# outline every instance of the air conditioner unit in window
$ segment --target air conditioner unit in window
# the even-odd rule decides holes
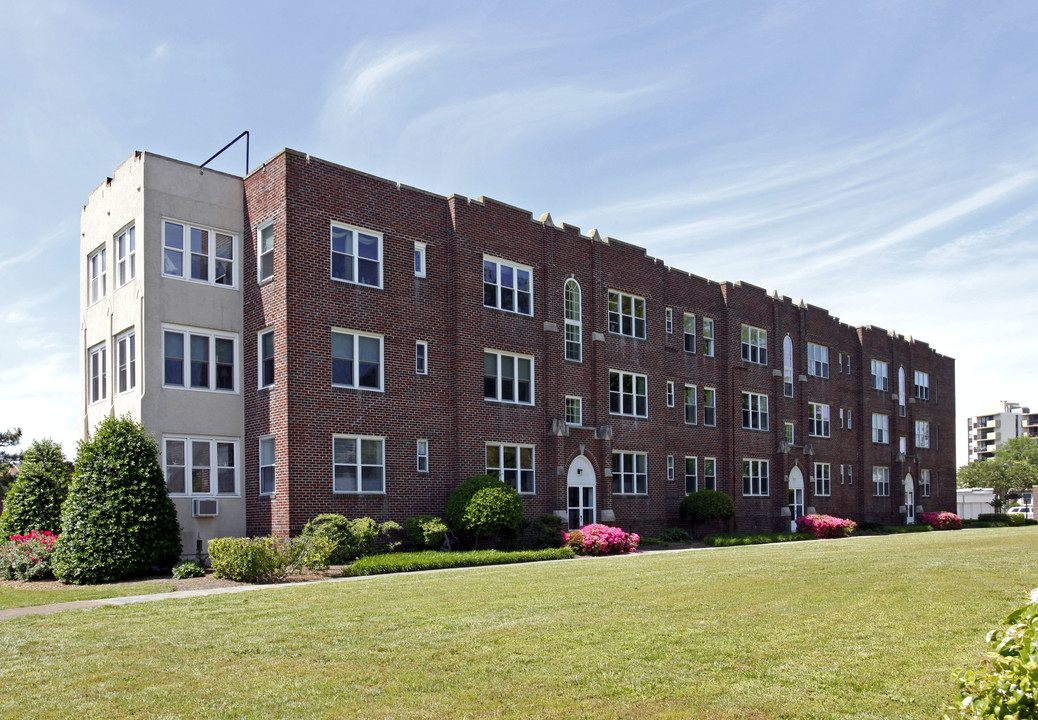
[[[213,498],[197,498],[193,500],[193,517],[213,517],[218,516],[218,500]]]

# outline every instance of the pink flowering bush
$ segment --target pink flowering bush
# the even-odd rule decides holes
[[[603,555],[636,552],[640,539],[639,535],[635,533],[626,533],[622,529],[595,523],[586,525],[578,530],[563,534],[564,543],[579,555]]]
[[[0,547],[0,580],[32,580],[52,577],[51,558],[58,536],[52,532],[32,530],[26,535],[11,535],[9,541]]]
[[[954,513],[945,511],[939,512],[927,512],[919,514],[918,519],[923,523],[932,527],[937,530],[950,530],[961,529],[962,525],[962,519]]]
[[[798,532],[805,532],[813,534],[818,538],[836,538],[850,535],[857,526],[854,521],[821,514],[804,515],[796,520]]]

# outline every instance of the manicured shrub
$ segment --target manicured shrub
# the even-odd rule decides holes
[[[279,582],[289,575],[308,570],[326,570],[335,547],[333,539],[325,535],[317,534],[287,539],[277,536],[249,538],[214,538],[207,544],[214,576],[242,582]]]
[[[176,565],[172,570],[172,574],[175,579],[183,579],[200,577],[204,577],[205,573],[205,567],[193,560],[189,560]]]
[[[517,492],[502,483],[497,486],[484,487],[471,496],[461,517],[461,528],[475,538],[484,538],[502,533],[513,533],[519,529],[523,520],[523,507]]]
[[[943,511],[938,512],[926,512],[919,514],[918,518],[921,523],[932,527],[937,530],[956,530],[962,528],[962,519],[954,513]]]
[[[62,512],[62,531],[53,556],[54,573],[60,581],[78,584],[110,582],[145,573],[154,568],[168,570],[178,561],[181,553],[180,529],[158,460],[155,442],[141,424],[127,416],[121,418],[107,417],[97,425],[91,438],[79,444],[75,473]]]
[[[343,570],[343,576],[357,576],[401,572],[532,562],[549,560],[570,559],[575,555],[570,548],[552,548],[548,549],[503,552],[495,550],[483,550],[445,553],[430,551],[376,555],[364,557],[359,559]]]
[[[1010,525],[1012,521],[1010,515],[1005,513],[980,513],[976,519],[981,522],[998,523],[1004,525]]]
[[[695,534],[695,527],[699,523],[717,519],[726,520],[734,516],[735,512],[735,507],[733,499],[723,492],[714,490],[705,489],[690,493],[683,499],[679,507],[679,516],[690,520],[693,538]]]
[[[546,513],[539,516],[532,521],[528,529],[530,545],[535,549],[560,548],[563,543],[564,519],[554,514]]]
[[[578,530],[571,531],[564,536],[566,545],[579,555],[599,555],[629,553],[636,552],[640,539],[636,533],[626,533],[622,529],[595,523],[586,525]]]
[[[789,542],[810,540],[814,539],[813,535],[806,533],[790,533],[719,533],[707,535],[703,540],[705,544],[715,547],[724,547],[774,543],[779,542]]]
[[[316,516],[304,526],[302,537],[323,537],[332,542],[334,548],[330,557],[330,563],[343,564],[358,557],[373,554],[378,549],[394,549],[400,542],[391,537],[392,533],[402,529],[397,523],[390,521],[379,524],[369,517],[358,518],[351,520],[339,514],[329,513]]]
[[[465,530],[463,516],[470,500],[479,490],[489,487],[506,487],[503,482],[492,476],[486,475],[475,475],[468,478],[452,491],[447,504],[446,518],[448,526],[455,530]]]
[[[854,521],[821,514],[813,514],[799,517],[796,521],[798,532],[812,534],[818,538],[835,538],[849,536],[854,530],[857,525]]]
[[[435,550],[440,548],[443,544],[447,530],[447,526],[440,517],[429,515],[422,515],[416,518],[410,518],[405,521],[405,529],[408,537],[413,545],[420,550],[428,549]]]
[[[39,531],[33,530],[24,535],[12,535],[8,541],[0,545],[0,580],[32,580],[45,579],[52,576],[52,554],[58,537],[49,531]]]
[[[26,451],[16,479],[6,496],[0,520],[0,537],[7,538],[13,535],[23,535],[33,530],[59,533],[61,528],[61,506],[67,496],[72,472],[60,446],[51,439],[35,441]]]
[[[908,534],[924,532],[930,532],[934,531],[934,528],[925,524],[916,524],[912,525],[884,526],[882,532],[889,534]]]
[[[686,543],[691,542],[692,538],[688,531],[687,531],[682,528],[673,527],[665,530],[660,534],[659,539],[665,543]]]

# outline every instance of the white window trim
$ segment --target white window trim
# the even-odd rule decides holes
[[[873,466],[873,497],[890,497],[890,484],[889,467],[877,466]]]
[[[770,493],[770,465],[768,460],[752,458],[743,458],[743,497],[768,497]]]
[[[564,283],[563,307],[564,311],[564,330],[563,334],[564,346],[564,360],[581,363],[583,359],[582,336],[582,320],[583,316],[582,305],[582,289],[578,281],[574,278],[568,278]],[[570,319],[567,304],[567,290],[571,283],[576,287],[577,307],[577,319]],[[576,340],[571,342],[576,348],[577,357],[573,358],[569,357],[569,350],[571,343],[568,329],[572,327],[576,331]]]
[[[750,391],[742,391],[743,402],[742,409],[743,414],[742,423],[742,429],[747,430],[760,431],[764,432],[769,431],[770,426],[769,413],[769,395]],[[745,413],[749,413],[750,422],[748,425]],[[757,426],[753,426],[753,418],[757,417]],[[744,407],[749,400],[749,408]],[[757,407],[753,408],[755,399]]]
[[[665,307],[665,333],[669,335],[673,333],[673,309],[670,307]]]
[[[415,373],[419,375],[429,375],[429,364],[428,341],[416,340],[415,347]]]
[[[534,356],[522,355],[488,348],[484,348],[484,363],[486,353],[496,357],[496,397],[487,397],[484,389],[484,400],[488,402],[532,406],[536,404],[535,372],[536,368]],[[501,370],[501,357],[510,357],[517,360],[528,360],[530,365],[530,400],[526,401],[502,399],[502,384],[504,379]],[[518,398],[519,379],[518,362],[515,366],[516,370],[513,380],[513,397]]]
[[[257,283],[263,283],[273,279],[274,271],[274,247],[273,228],[274,224],[273,220],[269,220],[257,226],[256,233],[256,255]],[[271,236],[271,249],[264,253],[262,249],[263,241],[263,235],[266,230],[270,230]],[[263,256],[268,254],[270,257],[270,275],[266,276],[262,275]]]
[[[384,392],[386,370],[385,363],[385,344],[383,335],[338,327],[331,327],[331,335],[353,335],[353,371],[352,384],[334,383],[334,369],[330,374],[331,386],[334,387],[366,392]],[[357,337],[377,339],[379,343],[379,382],[378,387],[363,386],[359,385],[360,375],[360,363]],[[330,366],[335,362],[331,352],[331,336],[329,336],[329,356]]]
[[[716,427],[717,421],[716,405],[717,395],[716,388],[710,387],[704,387],[703,405],[704,415],[704,427]],[[708,398],[713,400],[708,403]]]
[[[809,427],[808,435],[812,437],[827,438],[831,437],[831,410],[828,404],[809,402],[808,414],[809,418],[808,429]]]
[[[647,375],[618,370],[610,368],[609,372],[610,378],[610,415],[644,418],[648,418],[648,394],[647,390],[648,382]],[[623,412],[623,399],[625,394],[623,390],[624,378],[628,376],[632,378],[634,412],[630,413]],[[615,373],[618,377],[620,404],[618,411],[614,411],[612,402],[613,392],[611,388],[612,384],[612,378]],[[644,401],[645,413],[638,414],[638,401],[640,397]],[[638,395],[638,381],[640,377],[642,386],[645,390],[644,394]]]
[[[646,340],[647,334],[647,311],[645,298],[618,290],[609,289],[607,293],[607,326],[610,334]],[[623,311],[623,301],[625,297],[631,299],[631,315],[626,315]],[[631,318],[631,333],[623,333],[623,320],[626,316]],[[616,296],[617,311],[615,313],[610,309],[610,303],[614,295]],[[618,318],[617,330],[613,330],[613,314]],[[637,306],[641,302],[641,318],[638,317]],[[638,333],[637,320],[641,320],[641,334]]]
[[[213,392],[223,394],[240,394],[240,372],[242,363],[239,336],[235,333],[180,325],[162,324],[163,388],[201,392]],[[209,341],[210,375],[209,387],[192,387],[190,383],[191,369],[191,357],[190,336],[207,337]],[[165,345],[167,332],[182,334],[184,351],[182,371],[182,384],[167,384],[164,367],[166,355]],[[215,343],[217,339],[231,340],[233,344],[233,353],[234,363],[232,379],[233,389],[216,388],[216,360]]]
[[[276,384],[276,366],[272,373],[272,379],[270,383],[264,383],[264,369],[265,359],[263,353],[263,337],[269,334],[272,339],[272,346],[275,336],[273,327],[267,327],[257,333],[257,377],[258,389],[268,389],[272,387]],[[272,358],[276,365],[276,348],[274,348]]]
[[[239,289],[242,266],[240,239],[237,234],[226,230],[164,216],[161,221],[162,231],[162,253],[161,260],[163,277],[229,290]],[[204,280],[191,277],[191,259],[190,232],[191,228],[208,232],[210,246],[207,252],[207,274],[209,279]],[[166,246],[166,226],[168,222],[183,227],[183,248],[179,251],[181,255],[181,268],[184,274],[178,275],[165,272],[165,257],[167,249],[176,250]],[[216,234],[229,236],[232,241],[232,254],[231,263],[233,276],[231,284],[216,283]]]
[[[259,496],[268,496],[275,495],[277,491],[277,483],[276,440],[274,435],[265,435],[257,438],[258,455],[257,456]],[[268,442],[273,445],[274,455],[274,459],[272,463],[268,465],[263,464],[263,445]],[[272,489],[268,491],[263,490],[263,469],[267,467],[272,468]]]
[[[535,313],[535,280],[533,267],[490,255],[483,254],[481,265],[481,274],[483,274],[484,263],[489,262],[496,264],[495,280],[496,294],[496,305],[486,305],[486,291],[485,286],[491,284],[486,282],[485,273],[481,287],[483,294],[483,306],[489,308],[526,317],[533,317]],[[518,310],[520,292],[517,284],[511,289],[515,294],[514,308],[510,310],[502,307],[501,299],[502,295],[501,276],[500,270],[502,265],[512,268],[517,273],[513,276],[517,283],[518,277],[518,271],[526,271],[529,275],[529,313]]]
[[[826,462],[817,462],[813,463],[814,493],[817,496],[822,496],[826,497],[831,496],[831,464]]]
[[[743,323],[740,330],[741,357],[742,361],[765,366],[768,366],[768,346],[767,339],[768,333],[765,329]],[[742,339],[745,334],[747,339]]]
[[[914,371],[914,381],[913,394],[916,399],[925,400],[930,400],[930,377],[928,372],[922,371]]]
[[[684,423],[687,425],[698,425],[698,389],[696,385],[684,384]],[[689,420],[689,413],[690,407],[692,416]],[[692,402],[689,402],[690,395]]]
[[[386,495],[386,436],[372,436],[348,434],[332,434],[332,470],[331,474],[332,486],[333,495]],[[356,478],[357,490],[336,490],[335,485],[335,443],[336,439],[351,439],[357,441],[356,448],[357,461],[355,465],[357,471]],[[381,468],[382,490],[362,490],[363,467],[375,467],[371,465],[363,465],[362,460],[362,454],[361,445],[362,441],[377,441],[382,443],[382,456]]]
[[[115,395],[119,395],[131,392],[136,389],[137,361],[137,353],[135,333],[135,327],[117,335],[115,342],[115,368],[116,372],[114,385]],[[125,389],[121,389],[123,377],[123,366],[121,360],[124,342],[127,349],[126,375],[127,383]]]
[[[648,472],[647,453],[621,450],[612,450],[612,482],[614,495],[637,496],[648,496]],[[633,482],[633,491],[625,491],[624,475],[631,475]],[[643,480],[645,489],[642,493],[638,491],[639,479]],[[629,472],[626,467],[628,461],[633,462],[635,467]],[[638,458],[642,459],[643,471],[638,472]],[[619,492],[614,488],[619,483]]]
[[[872,413],[872,442],[878,444],[890,444],[889,415],[880,413]]]
[[[675,463],[673,455],[666,455],[666,464],[667,480],[672,483],[675,479]]]
[[[568,425],[578,427],[583,425],[582,404],[582,396],[573,396],[567,395],[565,396],[564,415],[564,422]],[[569,420],[569,401],[576,400],[579,414],[578,422],[574,423]]]
[[[416,259],[416,265],[420,264],[420,269],[416,267],[414,273],[415,277],[423,278],[427,277],[427,262],[426,243],[416,241],[414,244],[414,255]]]
[[[702,320],[702,331],[703,355],[707,357],[713,357],[715,352],[715,324],[713,318],[705,317]]]
[[[102,245],[90,253],[87,259],[88,281],[88,305],[92,305],[107,296],[107,272],[106,245]]]
[[[104,401],[107,397],[107,367],[108,363],[107,352],[107,342],[103,341],[91,347],[88,351],[88,404],[94,404]]]
[[[228,498],[241,496],[242,456],[239,449],[240,443],[238,438],[230,437],[183,435],[174,433],[162,436],[161,452],[162,456],[163,480],[167,483],[167,441],[179,441],[184,443],[185,462],[184,469],[184,477],[185,491],[181,493],[168,492],[171,497],[199,497]],[[196,442],[208,442],[210,446],[210,492],[193,493],[192,486],[193,453],[192,444]],[[225,443],[234,445],[235,466],[233,465],[235,489],[233,493],[221,493],[217,491],[219,480],[218,452],[217,443]]]
[[[829,347],[816,343],[808,342],[808,375],[825,379],[829,379],[830,375],[829,358]]]
[[[929,469],[920,469],[920,482],[919,484],[921,497],[930,497],[932,490],[932,471]]]
[[[503,467],[504,448],[512,448],[516,451],[517,465],[515,469],[517,473],[515,489],[519,495],[536,495],[536,446],[531,444],[490,442],[485,443],[484,457],[486,458],[488,448],[497,448],[498,465],[494,466],[486,466],[486,474],[493,475],[506,484],[513,487],[504,477],[504,472],[507,468]],[[521,467],[522,452],[523,448],[530,450],[530,459],[531,465],[528,469]],[[522,490],[523,472],[528,470],[530,474],[530,489]]]
[[[915,447],[921,449],[930,449],[931,445],[930,425],[929,421],[915,420]]]
[[[427,439],[421,438],[416,440],[416,472],[426,474],[430,472],[429,464],[430,460],[429,453],[429,444]],[[423,466],[424,459],[424,468]]]
[[[136,276],[136,256],[135,225],[131,223],[115,234],[113,241],[116,257],[116,279],[117,287],[122,287],[134,280]],[[125,247],[119,242],[126,237]],[[125,255],[120,256],[120,250],[125,250]]]
[[[685,469],[684,474],[684,490],[686,494],[699,490],[698,456],[684,456],[684,465]],[[691,467],[692,473],[688,472]],[[691,481],[691,490],[690,487],[690,479]]]
[[[329,238],[329,278],[335,282],[362,287],[376,289],[383,289],[384,285],[385,254],[384,249],[384,238],[383,233],[333,220],[330,222],[328,240]],[[353,280],[334,277],[334,252],[333,240],[335,227],[354,233],[354,241],[353,254],[347,257],[352,258]],[[377,238],[378,242],[378,285],[359,282],[359,245],[358,232]],[[371,262],[369,258],[364,259]]]
[[[702,477],[704,489],[716,490],[717,478],[717,462],[716,457],[703,457],[703,473]],[[708,473],[708,468],[712,468],[712,472]]]
[[[671,408],[675,407],[675,385],[674,381],[668,380],[666,383],[666,406]]]
[[[683,313],[683,348],[686,353],[695,354],[697,350],[696,346],[697,342],[696,325],[696,315],[691,313]],[[688,330],[691,326],[691,332]]]
[[[871,359],[871,388],[885,392],[889,390],[889,363],[881,360]]]

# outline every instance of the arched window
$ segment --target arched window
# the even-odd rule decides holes
[[[904,368],[899,366],[898,377],[898,395],[899,415],[904,418],[906,414],[906,381]]]
[[[581,292],[580,287],[576,280],[571,278],[567,280],[564,287],[565,323],[565,359],[578,362],[582,362],[581,303]]]
[[[791,339],[788,334],[784,339],[783,344],[783,385],[785,397],[793,397],[793,348]]]

